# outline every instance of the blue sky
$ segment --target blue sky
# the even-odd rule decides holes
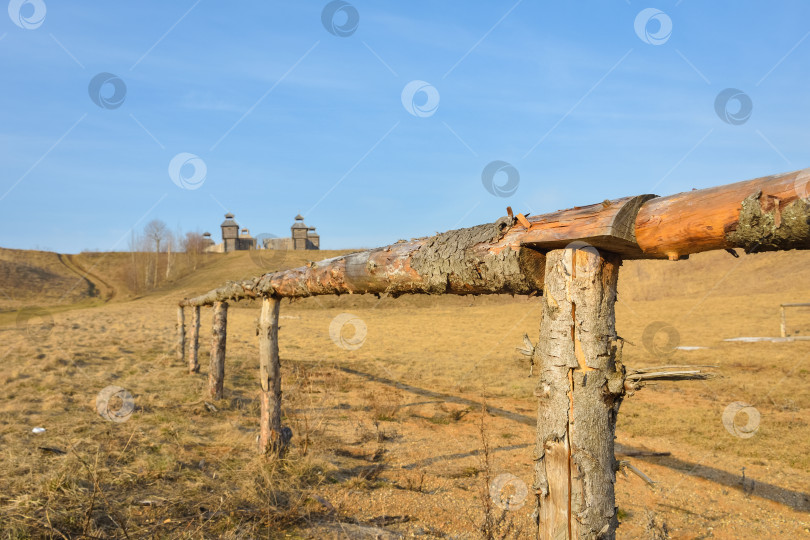
[[[509,204],[518,212],[539,213],[639,193],[669,194],[810,166],[807,127],[810,123],[808,2],[665,1],[539,2],[277,2],[150,1],[102,3],[11,0],[8,17],[0,9],[0,160],[0,247],[65,251],[126,249],[130,229],[158,217],[173,229],[217,231],[226,210],[253,233],[288,235],[293,216],[300,212],[320,232],[324,249],[370,247],[497,219]],[[510,164],[519,175],[517,190],[505,197],[490,193],[483,185],[482,170],[495,160]],[[116,97],[110,81],[91,99],[89,84],[99,73],[109,73],[126,86]],[[743,93],[719,109],[739,121],[727,122],[716,112],[715,98],[728,87]],[[199,157],[181,168],[173,183],[168,170],[173,157],[185,153]],[[493,178],[496,187],[509,180],[504,171]],[[405,87],[423,89],[402,99]],[[751,111],[739,110],[741,101],[750,100]]]

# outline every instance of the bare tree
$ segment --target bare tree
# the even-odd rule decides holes
[[[202,255],[206,246],[205,238],[200,232],[187,232],[182,242],[182,246],[188,260],[193,271],[196,270]]]
[[[175,234],[171,231],[167,231],[165,241],[167,249],[167,257],[166,274],[165,278],[167,282],[169,280],[172,268],[172,250],[177,251],[175,245]]]
[[[155,256],[155,265],[153,277],[153,287],[157,287],[158,277],[158,268],[160,249],[161,244],[167,237],[168,233],[168,229],[166,225],[163,221],[155,219],[146,224],[144,230],[144,234],[153,246],[154,244]]]
[[[140,291],[139,265],[139,258],[137,254],[141,240],[134,230],[132,230],[130,236],[128,248],[131,255],[131,262],[129,267],[125,271],[125,278],[129,287],[134,291]]]

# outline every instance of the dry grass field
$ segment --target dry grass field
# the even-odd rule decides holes
[[[116,276],[124,254],[80,256],[72,262],[87,273],[82,291],[106,288],[106,294],[65,293],[81,279],[52,254],[3,250],[0,257],[5,303],[0,318],[0,385],[0,537],[10,538],[528,538],[533,501],[527,499],[506,510],[493,503],[489,487],[504,474],[514,475],[531,488],[535,400],[528,361],[515,351],[525,333],[537,339],[542,298],[492,297],[313,298],[281,305],[280,352],[283,367],[284,421],[294,432],[292,449],[284,459],[268,463],[256,457],[259,405],[255,302],[230,306],[224,400],[212,402],[206,395],[211,312],[203,309],[200,374],[190,376],[172,353],[176,300],[260,271],[246,252],[219,256],[195,273],[139,298],[127,293]],[[625,468],[616,481],[621,538],[810,538],[810,340],[781,343],[734,343],[722,339],[744,336],[779,336],[779,303],[810,301],[810,252],[791,252],[733,257],[723,252],[694,256],[688,261],[626,261],[620,275],[617,330],[626,341],[622,357],[628,368],[669,364],[713,365],[718,377],[711,380],[650,385],[624,400],[617,427],[620,456],[652,479],[652,486]],[[121,422],[105,420],[96,412],[96,396],[109,384],[125,388],[133,397],[135,411]],[[330,336],[330,323],[341,313],[353,313],[367,329],[365,340],[354,351],[339,347]],[[810,309],[789,313],[788,330],[810,336]],[[751,417],[742,412],[724,425],[723,414],[734,401],[750,404]],[[659,320],[675,330],[645,340],[644,330]],[[293,253],[269,266],[302,265],[305,256]],[[15,310],[25,306],[45,308],[27,320]],[[347,325],[343,337],[350,343],[360,340]],[[335,251],[305,254],[328,258]],[[22,267],[31,284],[19,279]]]

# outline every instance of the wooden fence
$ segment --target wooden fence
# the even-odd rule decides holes
[[[780,336],[784,338],[787,337],[786,309],[787,308],[795,308],[810,307],[810,303],[784,303],[780,305]],[[805,335],[800,337],[806,337]]]
[[[707,377],[697,370],[631,371],[620,362],[621,339],[615,334],[615,301],[619,266],[624,259],[653,259],[680,260],[702,251],[742,248],[746,253],[810,248],[810,201],[805,200],[810,169],[663,197],[643,194],[537,216],[508,215],[495,222],[338,257],[225,285],[178,304],[177,359],[185,361],[185,307],[193,309],[187,367],[191,373],[199,370],[198,353],[200,306],[214,307],[209,389],[212,398],[222,398],[225,364],[228,302],[261,298],[258,340],[261,393],[260,449],[269,456],[283,451],[291,435],[281,424],[281,388],[278,329],[280,299],[320,295],[371,294],[542,294],[544,299],[538,344],[532,353],[540,372],[535,392],[539,402],[534,456],[535,478],[532,488],[535,497],[538,539],[614,539],[617,526],[614,489],[617,464],[613,451],[616,419],[622,399],[652,379],[682,380]]]

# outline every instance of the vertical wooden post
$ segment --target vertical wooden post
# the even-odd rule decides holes
[[[191,332],[189,348],[189,373],[199,373],[199,362],[198,358],[199,348],[200,312],[200,306],[195,304],[192,308]]]
[[[280,298],[263,298],[261,313],[259,321],[259,352],[261,393],[260,442],[259,447],[260,453],[278,453],[282,451],[284,443],[281,436],[281,400],[282,396],[280,363],[278,341],[278,325],[280,305]]]
[[[781,337],[787,337],[786,330],[786,318],[785,307],[784,305],[780,305],[781,313],[781,331],[780,333]]]
[[[590,248],[555,250],[547,254],[540,340],[535,352],[541,373],[535,392],[539,400],[535,455],[535,491],[537,498],[538,539],[588,539],[613,540],[618,522],[615,506],[614,482],[617,465],[614,454],[614,438],[617,412],[624,393],[624,367],[616,357],[617,343],[614,308],[620,257]]]
[[[185,342],[185,332],[184,309],[182,306],[178,306],[177,311],[177,330],[176,353],[176,357],[180,362],[184,362]]]
[[[209,390],[210,394],[213,399],[221,399],[223,396],[223,386],[225,362],[227,326],[227,316],[228,304],[225,302],[214,302],[212,333],[212,343],[209,374]]]

